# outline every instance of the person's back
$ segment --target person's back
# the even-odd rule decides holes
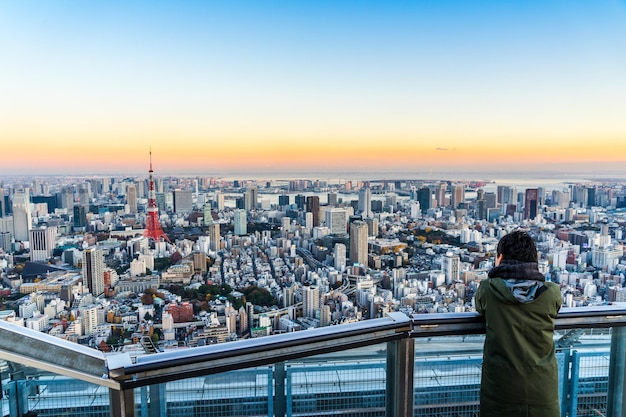
[[[484,349],[480,402],[480,417],[503,416],[527,416],[556,417],[560,415],[558,388],[558,372],[555,354],[553,337],[554,321],[562,303],[560,288],[556,284],[548,282],[538,270],[536,247],[531,237],[522,232],[514,232],[502,238],[499,244],[496,266],[489,274],[489,278],[481,283],[475,298],[477,311],[485,316],[487,330]]]

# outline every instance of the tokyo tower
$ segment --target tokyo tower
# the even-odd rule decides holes
[[[154,183],[151,155],[151,149],[150,151],[149,187],[148,202],[147,212],[146,227],[144,234],[145,237],[158,241],[162,238],[169,242],[171,242],[162,229],[160,223],[158,215],[158,210],[156,202],[155,184]]]

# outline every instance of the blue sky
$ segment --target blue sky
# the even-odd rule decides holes
[[[626,7],[623,1],[422,1],[402,2],[344,1],[224,2],[20,1],[0,3],[0,45],[3,76],[0,81],[0,137],[14,145],[4,148],[8,169],[14,171],[30,163],[20,156],[38,144],[55,143],[61,151],[54,159],[60,165],[71,163],[75,149],[128,155],[153,144],[165,148],[170,141],[205,154],[211,164],[220,167],[208,148],[196,145],[211,142],[232,166],[240,159],[229,153],[225,143],[258,153],[261,141],[274,149],[289,148],[295,166],[307,163],[296,156],[312,150],[297,143],[344,144],[337,152],[364,145],[363,157],[384,150],[378,144],[396,143],[421,155],[429,148],[459,149],[459,160],[486,162],[462,147],[470,142],[487,152],[511,153],[518,150],[498,147],[500,142],[527,144],[558,156],[557,147],[577,142],[580,162],[588,154],[593,161],[615,160],[615,147],[626,135],[623,111],[626,106]],[[171,168],[195,156],[172,152]],[[242,159],[252,169],[266,169],[269,164],[258,164]],[[593,142],[605,151],[592,151],[588,143]],[[563,161],[576,157],[570,151]]]

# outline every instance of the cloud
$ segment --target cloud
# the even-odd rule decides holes
[[[456,151],[456,148],[452,148],[452,149],[442,147],[438,147],[434,149],[437,151]]]

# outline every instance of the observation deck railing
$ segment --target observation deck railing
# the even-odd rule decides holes
[[[484,322],[476,313],[425,314],[409,317],[401,313],[393,313],[383,318],[272,336],[140,356],[134,360],[126,353],[108,354],[5,322],[0,322],[0,358],[9,362],[9,371],[3,373],[2,406],[4,416],[16,417],[26,415],[51,416],[125,417],[188,416],[303,416],[326,415],[359,416],[477,416]],[[603,306],[562,309],[556,323],[557,356],[560,368],[560,396],[563,417],[602,415],[615,417],[626,415],[625,393],[626,389],[626,306]]]

